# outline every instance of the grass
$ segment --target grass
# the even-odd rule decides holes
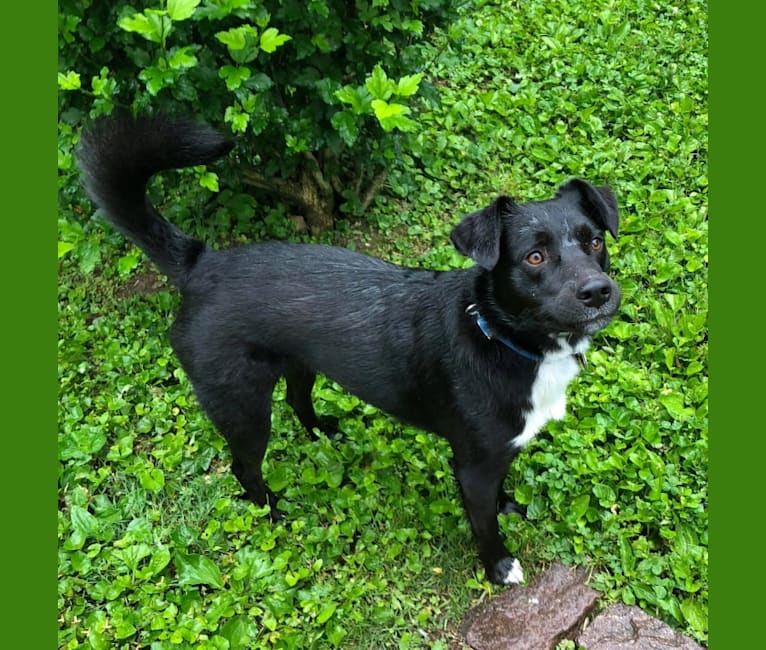
[[[537,0],[530,2],[483,2],[450,29],[450,46],[441,44],[431,72],[443,100],[424,109],[412,154],[401,157],[367,221],[343,223],[324,240],[378,253],[399,262],[446,269],[466,264],[448,243],[448,232],[461,216],[505,191],[521,201],[548,197],[565,178],[578,176],[612,185],[621,204],[621,237],[610,245],[614,273],[625,293],[619,318],[596,340],[587,370],[570,389],[569,415],[533,442],[512,468],[507,485],[528,508],[529,519],[502,518],[509,546],[532,576],[554,560],[588,565],[605,601],[634,603],[704,643],[707,637],[707,337],[706,4],[693,1],[678,7],[616,0],[610,3]],[[468,607],[499,592],[484,579],[451,475],[444,441],[393,421],[324,380],[315,390],[319,412],[340,416],[345,442],[308,442],[277,389],[266,475],[289,517],[279,525],[270,524],[264,510],[240,500],[223,441],[201,413],[167,343],[167,332],[178,297],[119,236],[90,221],[78,190],[62,188],[60,238],[73,247],[62,256],[59,283],[59,622],[59,647],[120,648],[460,648],[458,623]],[[246,221],[221,208],[200,225],[172,206],[193,196],[173,197],[166,191],[169,217],[216,240],[290,236],[290,229],[278,208]],[[148,288],[146,293],[124,291],[127,285]]]

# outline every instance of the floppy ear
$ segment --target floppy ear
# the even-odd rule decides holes
[[[501,222],[500,213],[513,205],[512,199],[505,197],[500,197],[489,206],[481,210],[468,214],[461,221],[453,230],[450,237],[453,244],[460,253],[474,260],[482,267],[487,270],[493,269],[498,262],[500,254]]]
[[[605,186],[595,187],[586,181],[579,179],[573,179],[559,187],[559,195],[576,194],[579,198],[580,204],[590,217],[598,223],[616,239],[618,230],[619,220],[617,201],[615,195],[609,187]]]

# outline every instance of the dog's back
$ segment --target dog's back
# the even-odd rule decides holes
[[[246,349],[297,360],[311,369],[319,369],[354,395],[407,422],[423,425],[422,417],[416,417],[437,392],[429,390],[429,382],[438,381],[440,361],[456,347],[452,337],[459,334],[454,318],[456,272],[437,272],[397,266],[380,259],[336,247],[278,242],[264,242],[227,250],[203,252],[182,289],[184,305],[172,335],[173,346],[180,359],[192,361],[204,353],[210,366],[231,367]],[[429,367],[428,381],[424,381],[423,365]],[[409,408],[414,398],[418,408]]]

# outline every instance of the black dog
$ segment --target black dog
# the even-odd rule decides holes
[[[468,215],[455,227],[450,238],[458,250],[478,263],[471,269],[439,272],[401,267],[340,248],[286,243],[262,243],[216,252],[163,219],[146,198],[146,181],[162,170],[210,163],[230,150],[232,144],[211,128],[188,121],[157,118],[103,119],[82,135],[80,162],[87,192],[112,224],[138,245],[182,292],[182,307],[171,332],[171,343],[206,413],[229,443],[234,473],[253,502],[270,505],[273,518],[279,518],[275,497],[263,480],[261,466],[270,433],[271,393],[280,376],[287,378],[287,400],[308,432],[334,428],[316,416],[310,397],[316,372],[322,372],[365,401],[402,420],[445,437],[452,447],[454,470],[486,574],[495,583],[512,584],[524,581],[520,563],[509,556],[499,533],[497,515],[519,508],[501,487],[513,458],[547,421],[564,416],[566,386],[577,374],[592,335],[609,324],[618,307],[621,293],[609,276],[604,233],[618,234],[617,204],[612,190],[575,179],[562,185],[553,199],[521,205],[503,196],[484,209]]]

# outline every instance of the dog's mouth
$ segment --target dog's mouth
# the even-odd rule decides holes
[[[558,323],[557,331],[583,336],[591,336],[608,326],[615,316],[619,306],[619,297],[606,305],[601,306],[598,310],[590,309],[584,312],[581,310],[575,310],[569,313],[563,313],[551,314],[551,321]]]
[[[578,323],[575,327],[576,332],[588,335],[592,335],[605,328],[606,328],[613,319],[616,312],[605,314]]]

